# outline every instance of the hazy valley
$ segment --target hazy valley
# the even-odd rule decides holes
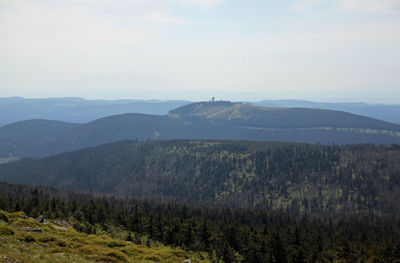
[[[184,139],[201,139],[267,141],[299,142],[304,143],[338,144],[361,143],[387,144],[400,143],[400,125],[362,116],[339,111],[324,110],[303,108],[274,108],[254,106],[248,104],[225,102],[206,102],[189,104],[172,110],[167,115],[154,115],[135,113],[129,113],[102,118],[85,124],[70,123],[48,120],[30,120],[13,123],[0,128],[0,157],[6,158],[11,157],[39,157],[127,139],[147,140]]]

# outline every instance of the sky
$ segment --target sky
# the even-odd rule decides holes
[[[400,104],[400,0],[178,0],[0,0],[0,97],[18,96],[27,97],[81,97],[89,99],[182,99],[196,101],[209,99],[214,96],[225,100],[302,99],[318,101],[340,102],[361,101],[375,103]]]

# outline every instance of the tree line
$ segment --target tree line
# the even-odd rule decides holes
[[[200,202],[194,203],[171,200],[150,200],[112,197],[86,193],[79,193],[53,188],[37,187],[0,183],[0,208],[9,212],[22,211],[33,217],[43,214],[45,218],[66,220],[79,231],[90,233],[107,233],[113,236],[122,231],[126,240],[139,244],[151,246],[155,241],[193,251],[206,251],[214,262],[269,262],[274,263],[307,262],[400,262],[400,220],[395,217],[384,217],[376,215],[363,216],[359,215],[347,216],[334,215],[314,216],[303,213],[236,208]]]

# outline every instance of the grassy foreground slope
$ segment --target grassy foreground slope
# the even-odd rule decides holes
[[[159,248],[150,248],[143,245],[136,245],[131,242],[114,239],[106,235],[98,235],[82,233],[78,232],[67,224],[59,221],[47,220],[43,223],[38,223],[35,219],[27,217],[23,212],[10,213],[0,210],[0,262],[139,262],[184,262],[187,258],[194,262],[210,262],[205,260],[198,260],[193,258],[189,253],[182,250],[172,249],[167,247]]]

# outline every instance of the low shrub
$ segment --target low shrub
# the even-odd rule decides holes
[[[14,235],[15,232],[10,228],[6,226],[1,226],[0,229],[0,237],[1,235],[4,236],[9,236]]]
[[[155,262],[160,262],[161,261],[159,257],[155,256],[148,256],[144,258],[147,260],[149,260]]]
[[[31,242],[35,242],[36,241],[34,237],[32,235],[26,234],[28,235],[23,235],[19,237],[19,240],[29,243]]]

